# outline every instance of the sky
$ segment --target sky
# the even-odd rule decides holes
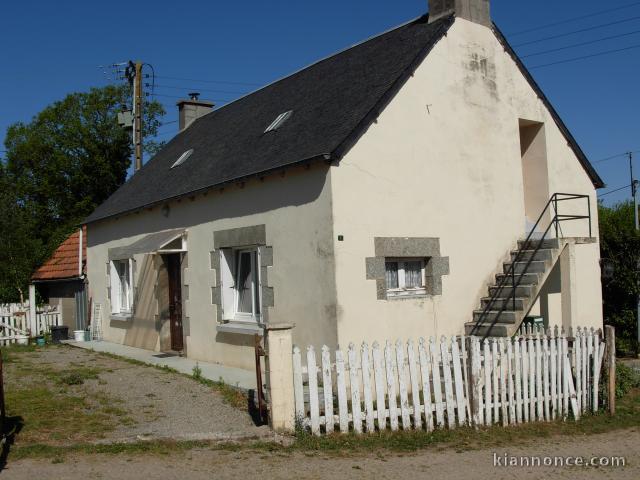
[[[310,2],[297,0],[189,1],[146,0],[130,1],[45,1],[24,0],[0,4],[0,137],[3,141],[7,126],[18,121],[27,122],[40,110],[69,93],[114,82],[111,64],[139,59],[155,69],[155,97],[167,110],[158,138],[166,141],[177,132],[176,100],[192,91],[201,91],[201,97],[221,105],[351,45],[426,13],[428,0],[329,0]],[[522,58],[608,186],[599,193],[609,193],[630,183],[628,158],[619,154],[632,150],[640,160],[639,112],[640,36],[640,1],[624,0],[491,0],[492,17],[521,56],[591,42],[583,46]],[[630,197],[629,187],[601,197],[609,205]],[[628,49],[572,62],[564,61],[619,49]],[[636,161],[636,172],[640,175],[640,161]],[[538,28],[560,22],[553,27]]]

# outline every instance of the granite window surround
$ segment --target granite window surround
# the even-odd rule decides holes
[[[442,257],[440,250],[440,239],[423,237],[374,237],[374,249],[375,257],[366,257],[366,279],[376,281],[377,299],[393,301],[403,299],[419,298],[425,295],[419,295],[395,297],[388,296],[385,275],[385,260],[389,258],[422,258],[426,259],[425,270],[425,284],[426,296],[433,296],[442,295],[442,276],[450,274],[449,257]]]
[[[269,311],[268,307],[274,307],[274,294],[273,287],[268,286],[268,268],[273,265],[273,248],[266,245],[266,230],[265,225],[250,226],[217,231],[213,231],[213,249],[210,253],[211,269],[215,271],[215,285],[211,291],[212,304],[216,306],[218,330],[230,333],[244,333],[245,328],[232,329],[224,327],[235,323],[223,318],[222,303],[222,295],[221,260],[220,255],[222,249],[236,249],[244,247],[256,247],[259,253],[260,265],[261,301],[261,323],[256,325],[260,327],[268,322]],[[253,328],[245,333],[256,333]]]

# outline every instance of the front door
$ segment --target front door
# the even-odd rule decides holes
[[[171,254],[167,256],[168,281],[169,285],[169,307],[170,325],[171,349],[175,351],[181,351],[184,349],[183,340],[182,315],[181,280],[181,254]]]

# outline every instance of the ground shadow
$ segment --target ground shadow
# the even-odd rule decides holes
[[[257,392],[253,389],[248,390],[247,402],[248,412],[252,420],[256,426],[262,426],[268,424],[268,420],[267,415],[265,409],[261,412],[258,406]]]
[[[24,425],[24,419],[18,415],[14,417],[5,417],[2,423],[2,437],[1,442],[0,465],[0,472],[5,468],[12,444],[13,445],[15,438],[20,432]]]

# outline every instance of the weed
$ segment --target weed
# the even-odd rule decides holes
[[[192,374],[193,378],[199,381],[202,381],[203,378],[202,373],[202,369],[200,368],[198,363],[196,361],[196,365],[194,366],[192,370]]]
[[[69,370],[64,370],[60,372],[53,372],[53,376],[55,376],[58,383],[68,385],[82,385],[86,380],[97,379],[100,372],[100,370],[86,367],[81,367]]]

